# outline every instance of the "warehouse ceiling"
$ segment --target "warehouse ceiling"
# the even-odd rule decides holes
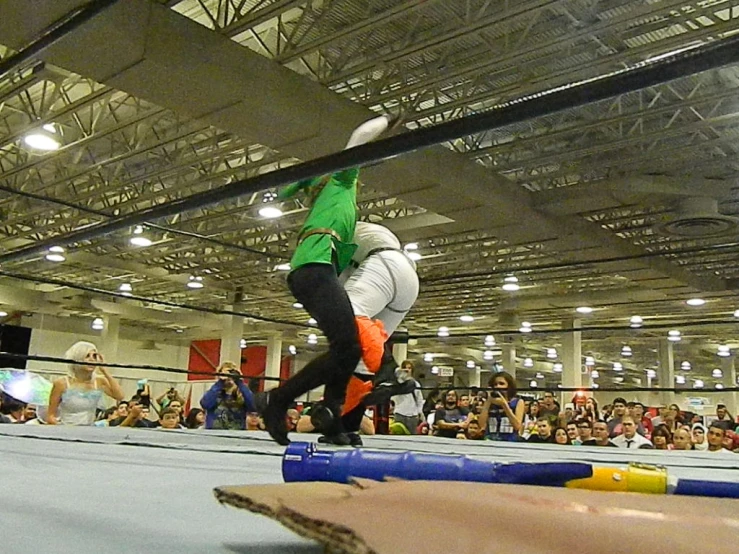
[[[73,231],[337,151],[355,125],[377,113],[404,114],[404,132],[475,114],[521,96],[602,74],[693,45],[731,35],[739,30],[739,1],[631,1],[253,0],[121,1],[0,79],[0,308],[10,318],[24,312],[88,322],[104,313],[120,315],[125,336],[175,341],[217,335],[224,313],[248,314],[245,338],[258,341],[277,329],[298,342],[310,331],[305,311],[294,308],[282,268],[307,208],[299,199],[281,205],[282,218],[261,218],[265,194],[248,194],[214,205],[149,222],[140,231],[153,242],[148,248],[131,246],[134,228],[70,244],[64,237]],[[734,315],[739,274],[738,198],[739,67],[724,67],[597,103],[470,136],[363,169],[358,202],[362,219],[386,224],[406,243],[418,244],[421,297],[407,319],[414,354],[435,353],[434,363],[462,369],[470,359],[488,370],[493,361],[483,358],[485,336],[494,333],[498,346],[515,345],[521,378],[557,383],[546,348],[562,348],[565,328],[578,318],[583,328],[583,355],[593,355],[604,385],[624,377],[623,385],[646,383],[645,372],[658,364],[659,344],[671,329],[681,330],[683,340],[675,344],[676,361],[691,360],[687,386],[697,377],[713,385],[712,369],[728,367],[717,355],[719,346],[739,347]],[[0,57],[7,58],[40,35],[43,29],[85,3],[73,0],[19,2],[0,0]],[[44,254],[4,262],[3,255],[48,239],[65,248],[63,263],[48,261]],[[30,147],[25,138],[43,127],[61,146],[53,152]],[[518,292],[502,290],[506,277],[518,278]],[[517,333],[523,321],[531,322],[534,333]],[[202,278],[203,289],[187,288],[191,278]],[[641,329],[630,328],[632,315],[644,319]],[[440,326],[449,327],[450,338],[435,337]],[[706,300],[702,307],[685,305],[692,297]],[[613,373],[614,361],[623,362],[626,372]],[[595,309],[585,316],[574,310],[584,305]],[[526,356],[535,359],[534,368],[523,368]],[[632,357],[621,357],[624,344],[632,348]]]

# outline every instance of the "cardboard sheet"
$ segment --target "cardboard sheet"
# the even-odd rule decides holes
[[[319,541],[332,553],[363,554],[417,554],[421,552],[457,552],[539,554],[571,554],[575,552],[618,554],[634,552],[669,552],[673,554],[735,554],[739,543],[739,501],[719,499],[599,492],[554,488],[457,482],[395,481],[384,483],[361,481],[355,485],[328,483],[298,483],[221,487],[214,490],[219,502],[273,518],[302,536]]]

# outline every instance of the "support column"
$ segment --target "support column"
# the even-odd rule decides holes
[[[241,365],[241,349],[240,345],[243,334],[243,316],[226,315],[222,317],[223,325],[221,335],[220,359],[219,364],[228,361],[235,363],[239,368]],[[234,306],[227,306],[226,310],[234,310]]]
[[[469,371],[469,387],[481,387],[481,376],[482,370],[478,367]]]
[[[501,361],[504,371],[510,373],[515,379],[516,375],[516,350],[515,345],[511,342],[511,339],[506,338],[506,343],[500,346],[502,353],[501,357]]]
[[[397,343],[393,344],[392,350],[393,356],[399,366],[404,360],[408,359],[408,344],[404,342],[402,343]]]
[[[661,389],[675,387],[674,360],[673,343],[665,338],[659,339],[659,369],[658,373],[659,385]],[[669,404],[673,402],[674,394],[668,391],[661,391],[660,397],[662,403]]]
[[[268,338],[266,356],[265,377],[272,378],[279,378],[280,374],[282,355],[282,340],[280,335],[273,335]],[[265,380],[263,390],[269,390],[278,386],[280,381],[272,380]]]
[[[120,330],[120,316],[116,315],[104,315],[104,326],[101,335],[101,343],[97,346],[103,354],[106,362],[113,363],[117,363],[118,359],[119,336]]]
[[[582,354],[581,331],[569,331],[581,328],[581,319],[571,319],[563,322],[563,330],[564,330],[561,360],[563,365],[562,380],[562,386],[565,388],[573,388],[582,387]],[[573,393],[564,393],[564,397],[569,399]]]
[[[724,378],[724,386],[733,387],[737,387],[737,372],[735,358],[733,357],[725,358],[722,362],[722,369],[724,366],[725,361]],[[739,392],[732,392],[726,395],[726,401],[728,412],[735,416],[736,416],[739,406]]]

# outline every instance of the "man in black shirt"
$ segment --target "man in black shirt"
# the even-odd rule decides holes
[[[552,427],[548,417],[544,416],[538,418],[536,423],[538,434],[532,434],[527,440],[527,442],[536,443],[554,443],[554,436],[552,432]]]
[[[615,447],[618,447],[610,440],[608,424],[603,420],[599,420],[593,423],[593,438],[583,442],[583,446]]]
[[[437,436],[449,438],[456,438],[458,432],[463,431],[467,428],[469,421],[469,410],[458,406],[458,395],[452,388],[445,393],[444,404],[444,408],[436,410],[434,424]]]

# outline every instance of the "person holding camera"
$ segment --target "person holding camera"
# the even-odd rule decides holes
[[[525,404],[517,395],[517,389],[514,377],[507,372],[500,372],[493,375],[488,384],[492,389],[482,409],[478,419],[480,427],[485,431],[485,439],[499,441],[517,441],[523,423],[525,408]]]
[[[206,413],[205,422],[205,429],[220,429],[245,430],[247,414],[256,411],[253,398],[253,393],[243,381],[241,373],[234,362],[225,362],[217,368],[218,378],[216,382],[203,396],[200,403]]]
[[[180,403],[180,407],[185,406],[185,400],[179,393],[173,385],[172,387],[160,395],[155,399],[156,402],[160,407],[163,410],[169,407],[171,402],[176,401]]]

